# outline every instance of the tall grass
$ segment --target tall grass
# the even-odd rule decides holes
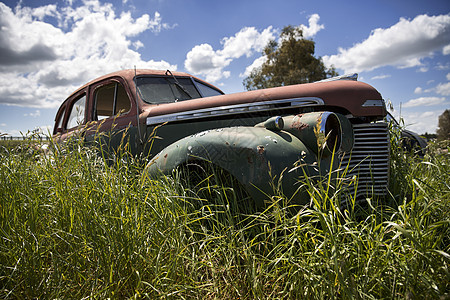
[[[176,177],[149,178],[143,170],[144,162],[128,154],[125,146],[112,164],[93,147],[87,148],[77,143],[65,145],[51,142],[51,152],[44,154],[25,143],[18,148],[1,148],[0,154],[0,298],[110,298],[241,299],[362,298],[367,299],[418,298],[443,299],[449,297],[449,239],[450,175],[449,144],[431,144],[425,157],[421,159],[404,151],[394,143],[391,152],[391,192],[387,199],[368,198],[367,205],[359,206],[352,195],[346,195],[338,176],[317,183],[305,178],[301,183],[310,196],[311,205],[296,208],[280,193],[269,198],[264,212],[235,210],[242,196],[229,188],[220,173],[211,170],[205,180],[186,182]],[[336,182],[332,189],[328,188],[331,181]],[[351,205],[341,205],[344,200]]]

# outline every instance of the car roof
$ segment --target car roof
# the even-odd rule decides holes
[[[116,77],[122,77],[125,81],[129,82],[133,81],[134,77],[142,75],[159,76],[166,76],[166,70],[141,69],[124,69],[126,70],[121,70],[110,73],[96,78],[86,83],[74,91],[67,97],[63,103],[67,101],[71,96],[77,93],[81,90],[95,83],[109,78]],[[200,82],[204,84],[212,87],[218,90],[223,93],[220,89],[213,85],[197,77],[190,74],[184,72],[170,71],[174,76],[183,77],[191,77]]]

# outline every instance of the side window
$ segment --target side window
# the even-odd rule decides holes
[[[199,89],[203,97],[208,97],[212,96],[223,95],[223,93],[204,84],[197,81],[196,82],[197,88]]]
[[[94,100],[95,98],[94,113],[94,120],[100,120],[120,114],[124,114],[128,112],[131,108],[131,104],[127,94],[123,86],[118,83],[112,83],[102,86],[95,91]]]
[[[53,134],[55,134],[59,132],[62,132],[63,128],[63,122],[65,114],[65,110],[66,106],[65,106],[59,110],[63,110],[62,111],[59,115],[59,118],[56,120],[54,129]]]
[[[79,98],[74,102],[70,111],[70,112],[67,125],[67,129],[70,129],[79,126],[79,125],[84,123],[85,119],[85,112],[86,96],[85,94]]]

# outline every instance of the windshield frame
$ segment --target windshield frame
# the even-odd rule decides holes
[[[192,77],[192,76],[161,75],[140,74],[141,75],[136,75],[133,79],[138,97],[145,103],[150,104],[156,105],[163,104],[186,101],[192,99],[205,98],[205,94],[199,86],[200,84],[212,90],[217,92],[217,95],[223,95],[224,93],[220,90],[213,86],[207,83]],[[164,79],[173,96],[173,100],[169,100],[153,101],[155,99],[150,99],[140,87],[143,84],[138,81],[144,78],[155,78],[160,79]],[[177,90],[183,95],[188,96],[183,99],[177,98],[175,90]],[[182,91],[181,87],[189,91],[187,95]]]
[[[134,79],[134,81],[138,95],[142,100],[144,102],[148,104],[161,104],[172,103],[180,101],[184,101],[192,99],[201,98],[202,96],[197,87],[193,82],[191,77],[187,76],[177,76],[174,80],[174,76],[166,75],[148,75],[145,74],[141,75],[137,75]],[[143,84],[138,83],[140,80],[145,78],[152,79],[161,79],[165,81],[162,85],[167,85],[166,94],[166,98],[170,98],[170,100],[152,101],[155,99],[149,99],[148,95],[145,95],[145,91],[141,88]],[[194,95],[187,95],[177,86],[177,82],[182,86],[189,89],[189,93]],[[183,94],[178,96],[188,96],[183,98],[177,98],[177,93],[178,94]],[[186,80],[189,80],[189,85],[185,87],[186,83]],[[154,86],[159,85],[155,81]],[[171,95],[167,93],[170,91]],[[153,83],[149,83],[150,85]]]

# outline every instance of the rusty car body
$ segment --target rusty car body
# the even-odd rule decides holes
[[[110,132],[110,145],[117,146],[123,138],[120,133],[126,132],[132,154],[151,158],[145,171],[155,175],[161,173],[169,174],[178,167],[196,162],[208,162],[226,171],[239,182],[253,199],[260,199],[273,193],[273,188],[269,183],[281,178],[280,188],[290,198],[298,198],[302,204],[308,200],[299,190],[299,178],[306,176],[321,176],[345,166],[347,178],[358,178],[358,186],[348,186],[350,193],[384,195],[388,184],[389,147],[388,124],[382,120],[386,115],[385,103],[380,93],[372,86],[347,77],[319,82],[250,91],[226,95],[213,85],[186,73],[148,70],[123,70],[100,77],[82,86],[64,101],[57,113],[53,133],[57,139],[64,140],[83,129],[85,139],[97,132]]]

